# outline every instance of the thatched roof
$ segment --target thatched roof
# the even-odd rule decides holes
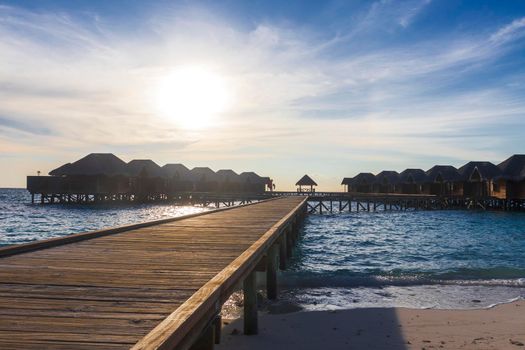
[[[472,161],[467,163],[460,168],[458,170],[461,176],[464,181],[474,180],[472,179],[479,177],[480,180],[490,180],[498,176],[502,173],[501,169],[494,164],[490,162],[484,161]]]
[[[371,173],[359,173],[359,174],[352,178],[351,181],[351,185],[367,185],[371,184],[375,182],[375,175]]]
[[[353,179],[348,177],[347,177],[343,178],[343,179],[341,183],[341,185],[351,185]]]
[[[264,181],[263,180],[259,175],[254,172],[242,172],[239,176],[241,182],[244,183],[261,183]]]
[[[382,171],[376,175],[375,178],[375,182],[381,184],[395,184],[399,183],[399,173],[395,171]]]
[[[499,164],[498,167],[502,172],[500,177],[509,180],[516,181],[520,181],[525,179],[525,154],[517,154],[510,157],[506,160]]]
[[[317,184],[312,178],[307,175],[304,175],[296,184],[296,186],[317,186]]]
[[[221,169],[216,172],[216,173],[219,178],[221,182],[227,182],[231,183],[236,182],[240,182],[240,176],[232,170],[230,169]]]
[[[218,176],[213,170],[208,167],[196,167],[190,170],[190,172],[194,180],[195,181],[200,182],[198,181],[211,182],[218,181],[220,180]]]
[[[139,159],[130,161],[127,165],[127,171],[130,176],[135,176],[156,177],[163,177],[163,171],[161,167],[151,160],[147,159]]]
[[[444,182],[457,181],[461,181],[461,175],[455,167],[448,165],[437,165],[426,171],[428,177],[428,181],[433,182],[439,182],[440,180]]]
[[[50,175],[109,175],[107,176],[116,175],[122,175],[126,174],[126,163],[112,153],[92,153],[72,163],[68,166],[64,165],[50,172]]]
[[[174,178],[178,180],[185,181],[191,181],[192,178],[190,170],[185,166],[182,164],[174,164],[170,163],[163,166],[162,169],[164,176],[171,179]]]
[[[71,163],[67,163],[49,172],[49,175],[54,176],[62,176],[67,175],[69,170],[71,166]]]
[[[413,183],[418,184],[425,183],[427,180],[427,174],[421,169],[409,168],[404,170],[404,171],[400,173],[400,182],[403,183]]]

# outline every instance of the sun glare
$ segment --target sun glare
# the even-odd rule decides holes
[[[158,86],[157,99],[157,108],[159,113],[163,116],[171,120],[179,126],[188,129],[198,129],[213,126],[217,121],[217,117],[229,107],[231,100],[231,95],[225,80],[222,76],[204,67],[192,66],[184,66],[173,70],[167,75],[161,79]]]

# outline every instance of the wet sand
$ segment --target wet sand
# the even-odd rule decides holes
[[[397,308],[369,308],[333,311],[298,312],[282,314],[259,313],[259,336],[243,336],[242,331],[242,319],[235,320],[224,326],[222,343],[216,347],[220,350],[262,350],[321,349],[325,350],[348,349],[380,349],[397,350],[416,349],[420,350],[441,349],[525,349],[525,300],[482,310],[428,310]]]

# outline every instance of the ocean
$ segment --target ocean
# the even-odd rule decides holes
[[[395,212],[359,212],[309,215],[301,226],[301,236],[288,269],[280,274],[281,299],[297,304],[307,310],[318,310],[384,306],[453,309],[484,308],[525,297],[525,213],[510,212],[456,211],[423,211]],[[31,205],[28,192],[21,189],[0,189],[0,245],[19,244],[74,233],[200,212],[207,209],[197,207],[150,204],[120,206],[60,205]]]
[[[89,205],[47,205],[31,204],[30,194],[24,189],[0,189],[0,246],[24,243],[77,233],[118,226],[197,213],[209,209],[200,207],[184,206],[176,206],[165,204],[108,205],[97,206]]]
[[[280,275],[285,298],[309,310],[341,309],[359,307],[400,307],[454,309],[485,308],[525,297],[525,212],[446,211],[375,212],[353,212],[308,216],[303,225],[299,243],[289,269]]]

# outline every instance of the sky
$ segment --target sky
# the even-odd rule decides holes
[[[428,169],[436,164],[450,164],[458,167],[471,160],[488,160],[497,164],[513,154],[525,152],[525,1],[394,0],[364,1],[133,1],[78,0],[0,1],[0,187],[25,187],[25,176],[48,171],[93,152],[111,152],[126,161],[149,158],[161,165],[172,163],[253,172],[274,178],[278,190],[293,190],[295,182],[307,172],[319,185],[319,190],[341,190],[341,179],[361,172],[415,168]]]

